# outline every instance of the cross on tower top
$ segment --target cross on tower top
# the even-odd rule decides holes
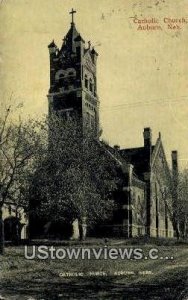
[[[76,12],[77,11],[72,8],[71,12],[68,13],[72,15],[72,20],[71,24],[74,24],[74,15]]]

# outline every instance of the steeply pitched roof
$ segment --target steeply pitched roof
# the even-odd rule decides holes
[[[137,176],[138,175],[134,172],[134,168],[131,176],[130,171],[130,162],[122,156],[118,150],[118,149],[112,147],[107,144],[103,143],[104,142],[99,142],[100,145],[104,148],[106,152],[117,164],[121,170],[121,171],[119,174],[120,178],[122,173],[123,179],[123,183],[124,187],[128,186],[129,185],[130,175],[132,178],[132,184],[141,187],[139,188],[144,188],[145,184],[145,182]]]
[[[124,159],[118,152],[118,151],[109,145],[102,141],[99,141],[100,146],[104,148],[107,153],[114,159],[112,160],[115,160],[119,166],[127,165],[126,159],[125,161]]]
[[[68,44],[69,42],[72,43],[75,39],[75,38],[79,36],[79,34],[76,28],[74,23],[71,23],[71,26],[66,36],[66,40]]]
[[[167,176],[171,176],[170,170],[166,157],[163,145],[161,140],[161,136],[159,133],[159,136],[157,140],[154,148],[152,153],[151,160],[151,167],[153,167],[154,166],[157,159],[158,158],[160,157],[161,161],[162,159],[163,167],[165,168]]]
[[[80,40],[84,42],[84,41],[79,33],[76,28],[74,23],[71,23],[71,26],[69,30],[64,39],[64,42],[61,49],[62,50],[64,49],[69,51],[72,52],[75,50],[74,47],[74,42],[76,41],[80,41]]]

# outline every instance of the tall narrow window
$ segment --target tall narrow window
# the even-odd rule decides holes
[[[76,51],[77,57],[80,57],[80,46],[78,47],[76,47]]]
[[[85,86],[88,90],[88,79],[86,74],[85,77]]]
[[[81,70],[82,73],[82,81],[83,79],[83,65],[81,69],[82,71]]]
[[[92,80],[90,78],[89,85],[89,89],[92,93],[93,91],[93,87]]]
[[[86,114],[86,125],[90,127],[90,115],[87,111]]]
[[[95,120],[94,116],[91,115],[90,121],[91,127],[94,131],[95,128]]]

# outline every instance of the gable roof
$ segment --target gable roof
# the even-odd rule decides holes
[[[157,158],[160,156],[162,159],[164,166],[166,170],[166,171],[171,178],[170,170],[166,157],[163,145],[161,138],[161,137],[160,133],[159,136],[157,140],[155,145],[154,150],[152,153],[151,162],[151,167],[153,167]]]

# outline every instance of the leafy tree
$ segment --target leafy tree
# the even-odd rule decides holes
[[[105,145],[94,137],[93,132],[88,130],[83,130],[82,126],[77,119],[65,119],[61,117],[53,115],[46,122],[44,126],[44,135],[46,136],[45,131],[49,133],[49,139],[47,142],[48,146],[42,160],[39,160],[38,169],[33,178],[30,193],[32,199],[35,203],[37,208],[34,213],[46,218],[46,220],[57,221],[65,221],[71,223],[77,218],[80,225],[80,235],[84,240],[86,233],[86,228],[88,224],[92,224],[98,221],[96,220],[108,218],[112,213],[114,203],[112,200],[112,193],[117,187],[118,180],[117,171],[117,164],[111,153],[107,149]]]

